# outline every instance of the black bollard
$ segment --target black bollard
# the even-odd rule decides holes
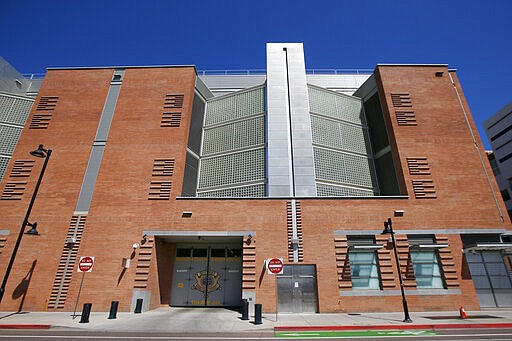
[[[243,299],[242,302],[242,307],[241,305],[242,312],[241,310],[242,315],[241,320],[249,320],[249,303],[247,299]]]
[[[89,318],[92,306],[92,303],[85,303],[84,302],[83,309],[79,323],[89,323]]]
[[[262,324],[262,304],[255,304],[255,317],[254,324],[258,325],[261,324]]]
[[[119,301],[112,301],[111,304],[110,311],[108,319],[116,319],[117,312],[119,303]]]
[[[142,312],[142,308],[143,300],[144,299],[141,298],[137,299],[136,304],[136,305],[134,313],[140,313]]]

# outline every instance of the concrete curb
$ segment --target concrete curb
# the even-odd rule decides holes
[[[469,324],[461,323],[452,323],[450,324],[418,324],[396,325],[369,325],[339,326],[278,326],[274,327],[274,331],[328,331],[358,330],[401,330],[424,329],[449,329],[486,328],[512,328],[512,323],[467,323]]]
[[[47,324],[0,324],[0,329],[50,329],[51,327],[51,325]]]

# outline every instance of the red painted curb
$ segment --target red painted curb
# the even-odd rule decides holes
[[[455,329],[478,328],[512,328],[512,323],[455,323],[451,324],[415,324],[393,325],[370,325],[360,326],[362,325],[354,326],[278,326],[274,327],[274,331],[327,331],[350,330],[387,330],[432,329]]]
[[[50,329],[51,327],[51,325],[47,324],[0,324],[0,329]]]

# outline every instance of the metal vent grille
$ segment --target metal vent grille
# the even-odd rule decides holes
[[[265,184],[257,184],[259,185],[244,186],[211,191],[198,193],[198,197],[261,197],[265,196]]]
[[[327,119],[313,115],[311,117],[313,143],[316,144],[361,154],[371,154],[371,151],[369,147],[368,129],[360,125],[347,124],[347,123]]]
[[[204,136],[203,155],[208,155],[218,153],[225,151],[235,150],[250,147],[264,144],[264,133],[265,129],[263,116],[253,118],[210,128],[204,130]]]
[[[261,180],[265,180],[265,152],[264,148],[257,149],[241,152],[213,157],[201,160],[200,173],[199,189],[211,187],[233,185],[251,181]]]
[[[208,101],[205,123],[206,126],[237,119],[251,115],[265,112],[265,100],[264,87],[259,87],[254,89]]]
[[[357,189],[353,188],[336,186],[324,184],[317,183],[317,195],[324,197],[337,197],[356,196],[360,197],[361,196],[372,196],[374,195],[373,191],[367,190]]]
[[[2,142],[0,145],[0,153],[10,155],[12,155],[17,144],[19,138],[22,131],[22,127],[17,127],[4,125],[0,125],[0,135]]]
[[[337,183],[365,187],[372,190],[376,187],[376,181],[374,175],[374,168],[372,160],[367,157],[314,147],[314,152],[316,176],[318,180],[325,180]]]
[[[316,88],[317,87],[308,86],[310,109],[311,113],[316,113],[346,121],[358,124],[364,124],[366,123],[363,111],[361,99],[342,94],[332,93],[328,91]]]

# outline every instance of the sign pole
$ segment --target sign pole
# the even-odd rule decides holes
[[[80,284],[79,290],[76,301],[73,314],[72,319],[75,319],[76,315],[76,311],[81,292],[84,279],[84,277],[86,272],[82,272],[82,276]]]
[[[91,272],[94,265],[94,257],[86,256],[80,258],[77,271],[82,272],[82,276],[78,293],[72,317],[74,320],[76,316],[76,311],[78,304],[83,284],[84,278],[86,272]]]
[[[276,322],[278,322],[278,296],[277,279],[277,274],[275,277],[275,302],[276,318]]]

